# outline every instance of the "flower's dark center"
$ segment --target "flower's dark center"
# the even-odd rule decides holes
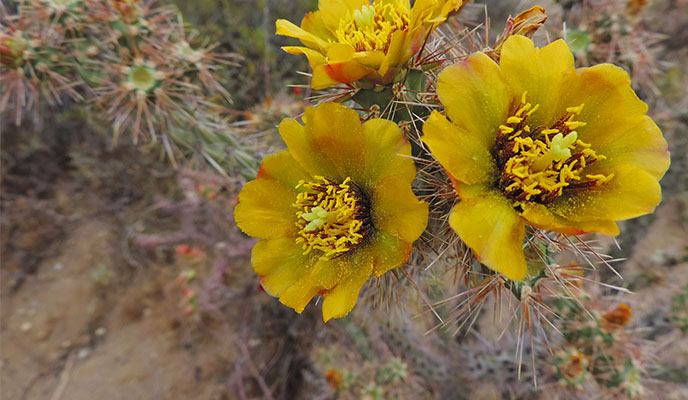
[[[308,182],[301,180],[296,188],[306,190],[299,193],[294,206],[298,209],[296,213],[297,219],[296,224],[299,229],[299,234],[295,242],[303,245],[304,254],[308,254],[314,249],[320,250],[324,253],[321,258],[330,259],[340,256],[358,246],[364,238],[371,226],[368,203],[358,187],[348,177],[340,184],[323,177],[314,177],[318,182]]]
[[[580,114],[584,105],[567,108],[565,114],[551,127],[540,126],[532,128],[528,123],[528,118],[538,109],[538,105],[532,106],[526,99],[526,92],[516,110],[499,129],[494,154],[500,173],[497,185],[504,194],[515,202],[531,202],[546,204],[563,194],[564,189],[582,188],[601,185],[611,179],[613,175],[598,175],[584,174],[584,169],[591,164],[607,157],[595,152],[590,145],[578,139],[577,128],[584,126],[585,122],[574,120]]]
[[[387,52],[393,33],[400,30],[407,30],[409,23],[409,8],[402,2],[397,0],[393,2],[387,1],[374,1],[372,5],[365,5],[352,14],[350,13],[342,19],[335,33],[339,42],[349,44],[358,52],[379,50]]]

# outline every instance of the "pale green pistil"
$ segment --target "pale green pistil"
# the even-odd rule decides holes
[[[375,22],[375,16],[376,12],[374,7],[371,5],[369,6],[364,6],[360,9],[356,10],[354,16],[354,20],[356,24],[359,28],[370,26]]]
[[[309,223],[304,229],[307,231],[314,231],[319,229],[327,222],[328,212],[318,206],[311,209],[310,213],[306,213],[301,216],[304,220],[309,221]]]
[[[571,151],[569,147],[573,145],[578,139],[576,131],[572,131],[565,138],[560,132],[552,138],[550,148],[532,165],[531,169],[534,171],[540,171],[545,169],[553,162],[557,162],[569,158],[571,155]]]
[[[150,90],[156,86],[157,82],[155,75],[156,71],[152,68],[144,66],[138,66],[134,67],[128,75],[128,81],[138,90],[146,92]]]

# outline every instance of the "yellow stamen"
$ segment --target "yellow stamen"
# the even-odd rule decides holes
[[[574,116],[580,114],[584,105],[566,108],[566,113],[551,127],[538,126],[533,129],[527,124],[527,117],[531,115],[538,109],[539,105],[532,106],[527,100],[526,91],[521,98],[521,103],[513,114],[507,118],[505,125],[499,125],[499,133],[505,137],[502,147],[496,150],[495,158],[500,159],[502,172],[498,184],[502,191],[516,202],[531,201],[546,203],[561,195],[566,187],[578,182],[583,183],[594,182],[595,185],[600,185],[612,179],[614,175],[584,175],[583,171],[589,164],[604,159],[604,156],[595,152],[590,145],[578,139],[578,132],[574,129],[587,125],[581,121],[574,121]],[[531,132],[538,133],[531,136]]]
[[[387,51],[393,32],[407,29],[410,22],[410,11],[407,5],[401,0],[391,1],[376,0],[370,5],[365,5],[342,18],[335,33],[338,42],[350,44],[357,51],[371,51],[378,50]]]
[[[300,228],[296,243],[303,244],[304,254],[309,254],[314,248],[323,252],[322,258],[330,259],[345,253],[358,245],[366,234],[367,209],[365,201],[352,183],[350,178],[346,178],[340,185],[324,177],[315,177],[319,182],[309,182],[301,181],[297,184],[296,189],[305,187],[309,189],[298,194],[294,206],[298,209],[296,225]]]

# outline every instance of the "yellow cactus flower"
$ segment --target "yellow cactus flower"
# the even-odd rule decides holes
[[[632,91],[628,74],[618,67],[605,63],[584,69],[575,69],[572,53],[563,39],[537,49],[529,38],[517,35],[509,38],[502,47],[500,66],[483,53],[472,54],[462,62],[448,67],[439,74],[438,94],[449,118],[435,111],[424,125],[424,142],[448,173],[461,200],[450,213],[450,224],[483,264],[514,280],[521,280],[528,274],[523,250],[525,225],[568,234],[595,232],[615,235],[619,233],[616,221],[651,213],[661,200],[660,180],[670,165],[666,141],[654,121],[646,115],[648,107]]]
[[[276,22],[277,34],[298,38],[306,47],[292,46],[282,47],[290,54],[306,54],[313,71],[311,86],[315,89],[323,89],[341,83],[351,83],[363,79],[376,83],[385,84],[391,83],[397,71],[407,63],[411,57],[419,51],[428,35],[453,12],[458,10],[464,2],[460,0],[416,0],[412,8],[409,0],[376,0],[371,3],[367,0],[319,0],[319,11],[308,13],[303,20],[300,27],[286,20],[281,19]]]
[[[323,320],[345,317],[355,305],[360,289],[372,274],[377,277],[404,264],[410,255],[413,243],[425,229],[428,217],[428,205],[416,198],[410,187],[417,171],[410,155],[410,146],[396,124],[387,120],[373,119],[361,124],[357,113],[350,108],[334,103],[326,103],[314,108],[309,106],[304,114],[305,127],[292,118],[283,120],[278,129],[288,149],[266,157],[256,180],[247,183],[239,195],[239,203],[235,209],[235,222],[248,235],[263,239],[256,244],[252,253],[252,265],[266,292],[300,313],[315,295],[323,295]]]

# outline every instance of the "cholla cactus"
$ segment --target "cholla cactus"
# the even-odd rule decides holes
[[[23,112],[31,110],[40,100],[59,104],[66,93],[78,102],[85,101],[93,112],[111,123],[116,141],[124,133],[130,135],[136,143],[144,134],[149,141],[161,139],[168,155],[175,165],[180,153],[197,153],[225,175],[238,169],[244,176],[254,176],[256,169],[256,158],[229,127],[225,113],[227,104],[231,101],[230,94],[219,81],[219,72],[226,67],[236,65],[237,56],[216,51],[216,47],[201,39],[196,32],[185,25],[175,8],[150,1],[126,0],[99,1],[89,0],[23,0],[17,7],[17,15],[11,15],[3,9],[0,36],[0,87],[4,95],[0,98],[0,113],[15,111],[15,124],[20,123]],[[190,140],[199,136],[198,131],[205,140]]]
[[[384,293],[395,279],[406,278],[437,320],[436,327],[453,326],[453,331],[473,327],[485,304],[509,305],[509,322],[515,319],[518,371],[529,346],[534,381],[536,376],[536,344],[563,349],[557,356],[560,379],[574,385],[590,376],[600,385],[635,395],[641,392],[637,360],[618,354],[612,363],[603,364],[598,347],[582,347],[583,340],[566,339],[571,348],[558,346],[547,337],[535,338],[548,327],[556,331],[561,314],[554,306],[563,300],[579,304],[591,283],[623,291],[627,290],[598,282],[591,270],[601,265],[619,275],[608,260],[584,233],[619,234],[618,221],[652,212],[662,198],[659,182],[670,164],[666,143],[654,122],[647,115],[647,106],[633,92],[627,72],[608,63],[576,70],[572,51],[563,39],[538,48],[531,38],[547,19],[544,8],[534,7],[508,20],[505,31],[493,45],[474,32],[441,23],[464,4],[452,1],[384,2],[320,3],[320,11],[308,14],[300,26],[278,20],[277,33],[298,38],[304,46],[283,48],[289,53],[306,55],[313,70],[311,87],[318,90],[311,100],[343,103],[358,111],[364,128],[355,121],[343,123],[341,115],[353,113],[348,109],[323,103],[305,113],[305,127],[286,119],[279,128],[289,150],[266,158],[256,181],[246,185],[235,213],[238,225],[247,233],[263,239],[254,250],[252,263],[268,292],[300,313],[313,296],[324,296],[324,320],[347,315],[372,271]],[[384,188],[381,182],[396,181],[388,173],[406,176],[408,167],[399,160],[392,169],[387,151],[403,142],[384,129],[382,120],[394,121],[411,147],[394,153],[415,162],[417,180],[403,185],[429,206],[429,220],[421,220],[411,199]],[[622,309],[599,318],[595,340],[616,340],[616,326],[626,324]],[[427,225],[410,256],[402,242],[416,239],[416,227]],[[380,126],[376,142],[367,137],[367,124]],[[379,227],[390,228],[384,241],[375,233]],[[405,40],[417,33],[420,43]],[[441,279],[453,273],[452,283]],[[562,262],[573,255],[577,262]]]
[[[53,24],[40,18],[35,19],[9,15],[4,6],[0,4],[0,93],[0,117],[14,111],[14,124],[20,124],[24,112],[32,110],[40,100],[53,104],[61,103],[64,94],[78,101],[82,98],[75,88],[80,82],[75,73],[71,60],[67,55],[71,41],[54,28]]]

